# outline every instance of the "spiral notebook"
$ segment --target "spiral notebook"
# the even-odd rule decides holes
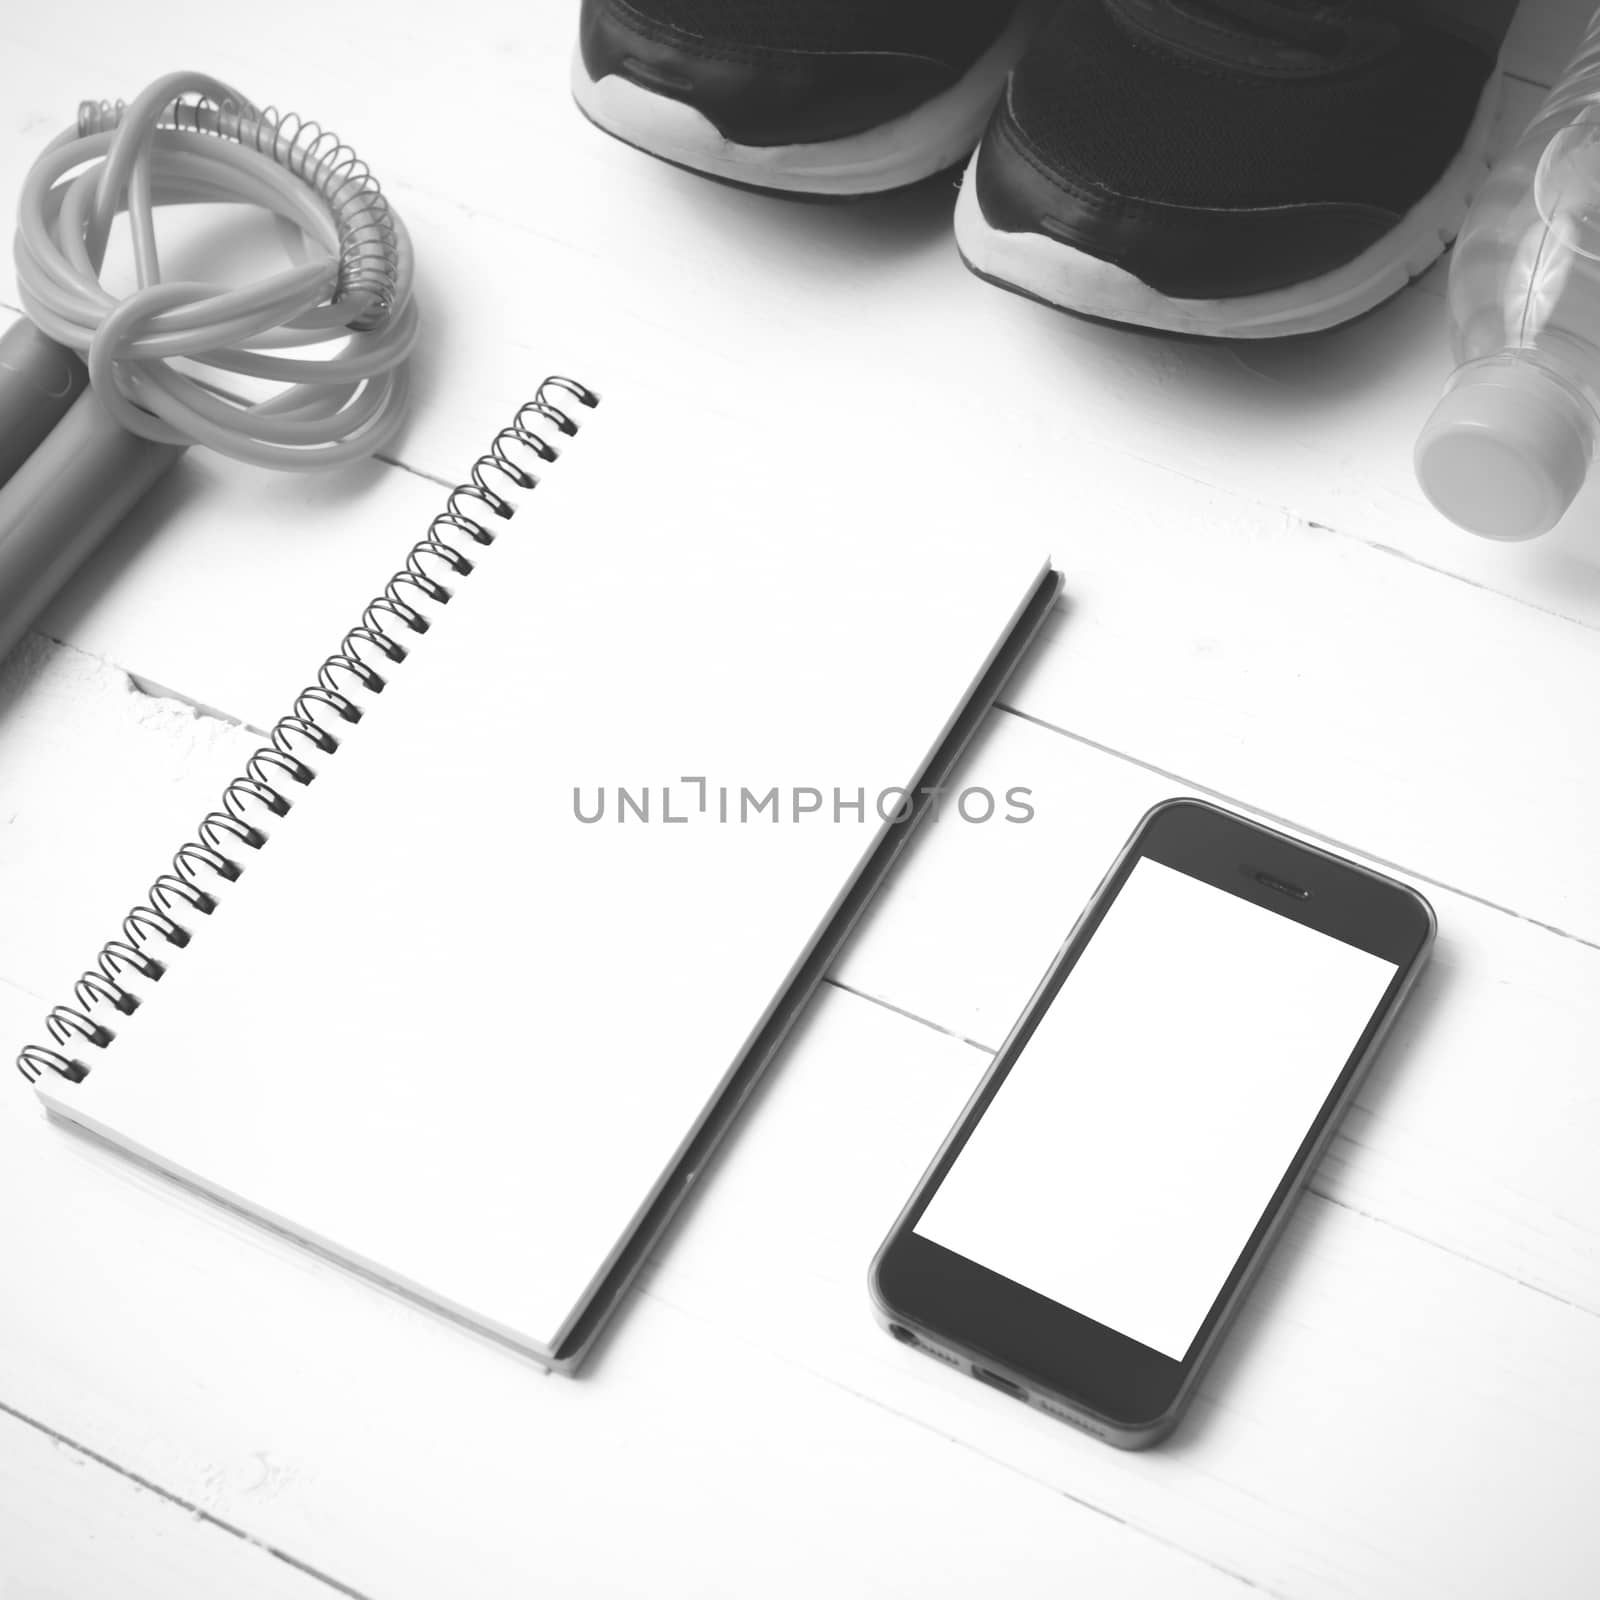
[[[784,433],[715,421],[694,438],[639,397],[553,378],[514,416],[345,638],[151,888],[20,1061],[51,1114],[194,1188],[562,1371],[578,1364],[1052,603],[1057,581],[1040,549],[1001,537],[978,475],[905,473],[836,441],[819,454]],[[948,810],[928,826],[978,826]]]

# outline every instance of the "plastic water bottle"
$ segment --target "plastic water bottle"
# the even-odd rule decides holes
[[[1580,490],[1600,447],[1600,20],[1598,16],[1567,71],[1520,142],[1492,171],[1457,240],[1449,277],[1449,303],[1458,368],[1416,444],[1415,468],[1421,486],[1436,508],[1465,530],[1504,541],[1534,538],[1556,526]]]

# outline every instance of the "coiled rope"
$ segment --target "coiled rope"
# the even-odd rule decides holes
[[[24,309],[42,333],[83,355],[98,399],[121,426],[142,437],[173,444],[200,443],[236,459],[273,468],[308,469],[340,464],[380,449],[401,425],[408,398],[407,360],[418,334],[409,237],[365,165],[332,134],[291,114],[257,109],[228,85],[202,74],[187,72],[162,77],[126,106],[85,103],[77,124],[53,140],[29,172],[20,203],[15,264]],[[156,207],[197,202],[254,203],[281,219],[293,264],[243,288],[162,279],[153,218]],[[129,219],[138,289],[119,301],[99,281],[113,222],[123,211]],[[212,380],[208,372],[283,385],[265,400]]]

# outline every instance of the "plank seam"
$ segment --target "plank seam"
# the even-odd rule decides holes
[[[750,1348],[939,1439],[1087,1511],[1240,1584],[1272,1600],[1284,1600],[1280,1593],[1252,1578],[1161,1533],[1033,1473],[925,1419],[901,1409],[791,1355],[736,1335]],[[652,1298],[678,1314],[704,1320],[689,1308],[681,1305],[651,1284],[637,1284],[639,1294]]]
[[[1468,1265],[1480,1269],[1582,1315],[1600,1319],[1600,1310],[1566,1297],[1481,1258],[1352,1202],[1319,1185],[1317,1175],[1306,1182],[1305,1193],[1337,1208],[1394,1231],[1423,1245],[1440,1251]],[[823,982],[866,1003],[877,1006],[910,1022],[961,1043],[992,1057],[997,1048],[963,1036],[924,1016],[830,977]],[[1352,1146],[1358,1150],[1364,1148],[1351,1139]]]
[[[933,1020],[899,1006],[881,997],[854,987],[840,979],[827,974],[823,981],[838,990],[875,1005],[943,1035],[990,1057],[995,1053],[995,1048],[944,1026]]]
[[[1341,537],[1353,537],[1370,549],[1451,581],[1459,583],[1500,600],[1509,600],[1538,614],[1594,632],[1600,631],[1600,625],[1529,599],[1513,596],[1480,580],[1435,564],[1394,546],[1357,535],[1348,535],[1342,530],[1322,522],[1305,519],[1304,526]]]
[[[0,1413],[48,1439],[57,1446],[68,1450],[115,1474],[194,1518],[236,1538],[350,1600],[370,1600],[369,1596],[282,1549],[264,1541],[222,1518],[41,1421],[0,1400]]]
[[[455,487],[455,481],[424,469],[410,465],[392,456],[379,452],[374,452],[372,459],[448,491]]]
[[[1209,479],[1158,456],[1134,449],[1126,444],[1104,440],[1099,443],[1115,455],[1248,506],[1279,513],[1295,525],[1349,540],[1382,555],[1394,557],[1445,578],[1460,582],[1504,602],[1592,632],[1600,631],[1600,626],[1579,616],[1552,608],[1412,556],[1394,546],[1306,515],[1280,500],[1255,498],[1239,489]],[[452,480],[383,452],[374,452],[372,460],[442,488],[453,487]],[[1394,299],[1415,292],[1437,296],[1417,278],[1400,290]],[[0,309],[22,317],[22,311],[8,300],[0,299]],[[1505,75],[1537,89],[1547,86],[1513,74]]]
[[[1306,1184],[1306,1193],[1375,1224],[1392,1230],[1411,1240],[1440,1251],[1463,1263],[1486,1271],[1523,1289],[1530,1291],[1582,1316],[1600,1319],[1600,1310],[1575,1301],[1444,1242],[1430,1237],[1399,1222],[1334,1195],[1319,1187],[1314,1179]]]
[[[267,740],[269,732],[218,708],[134,673],[110,658],[44,631],[33,629],[33,635],[57,649],[74,653],[123,678],[130,692],[149,699],[165,700],[183,708],[199,719],[214,721],[227,727],[241,730],[258,739]]]
[[[995,709],[1189,789],[1388,872],[1399,873],[1421,883],[1590,950],[1600,951],[1599,941],[1515,910],[1510,906],[1389,859],[1364,851],[1338,838],[1239,799],[1219,789],[1076,732],[1003,701]]]

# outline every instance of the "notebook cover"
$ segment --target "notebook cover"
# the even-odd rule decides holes
[[[998,531],[984,484],[923,457],[830,440],[825,462],[786,438],[721,422],[693,437],[651,408],[609,391],[584,426],[308,788],[81,1085],[47,1076],[39,1089],[50,1109],[233,1205],[546,1360],[568,1335],[889,826],[897,798],[936,750],[1037,587],[1046,563],[1038,544]]]

